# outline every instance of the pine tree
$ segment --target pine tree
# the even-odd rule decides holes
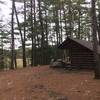
[[[93,0],[91,1],[92,7],[92,12],[91,10],[92,20],[92,27],[93,41],[93,47],[94,51],[95,65],[95,72],[94,70],[95,74],[95,78],[97,79],[100,79],[100,60],[98,52],[98,47],[97,34],[97,26],[96,13],[95,2],[97,1]]]
[[[11,69],[14,69],[14,63],[15,59],[14,61],[15,57],[15,54],[14,49],[15,51],[14,38],[14,2],[16,1],[12,0],[12,12],[11,25],[11,36],[12,40],[11,45]]]

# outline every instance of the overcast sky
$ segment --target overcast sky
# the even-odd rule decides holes
[[[3,20],[6,22],[8,20],[10,20],[11,16],[9,14],[11,13],[11,9],[12,5],[11,0],[0,0],[6,3],[4,4],[0,4],[1,9],[1,13],[0,16],[3,16]],[[18,2],[16,5],[17,6],[21,6]]]
[[[1,13],[0,16],[3,16],[3,19],[8,18],[8,16],[10,12],[11,5],[11,1],[9,0],[1,0],[5,2],[5,4],[0,4],[1,9]]]
[[[4,5],[0,4],[0,6],[2,10],[0,16],[3,16],[3,20],[6,22],[8,19],[9,21],[11,16],[8,15],[11,13],[10,7],[11,9],[12,5],[11,0],[0,0],[5,2],[5,4]],[[88,0],[86,1],[90,1],[92,0]],[[19,3],[17,6],[20,5]]]
[[[11,21],[11,16],[9,14],[11,13],[11,9],[12,5],[11,0],[0,0],[6,3],[4,4],[0,4],[1,11],[0,12],[0,19],[2,17],[4,22],[3,23],[5,24],[9,21]],[[15,46],[17,49],[20,45],[20,44],[17,39],[15,42]],[[10,45],[6,45],[8,46],[5,46],[5,49],[8,49]],[[18,7],[20,4],[17,4]]]

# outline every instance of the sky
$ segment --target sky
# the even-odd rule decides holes
[[[11,0],[0,0],[6,3],[4,5],[0,4],[1,9],[1,13],[0,16],[2,16],[3,20],[6,22],[8,19],[9,21],[11,16],[9,15],[11,12],[11,10],[10,10],[12,6]],[[18,6],[20,6],[20,4],[15,4]],[[92,1],[90,0],[85,0],[88,1]]]
[[[5,23],[9,20],[11,19],[10,13],[11,13],[12,4],[11,0],[0,0],[6,3],[4,4],[0,4],[1,12],[0,11],[1,14],[0,15],[3,19],[5,22]],[[17,8],[18,6],[22,6],[20,5],[22,4],[16,3]]]
[[[11,14],[10,16],[11,12],[12,4],[11,0],[0,0],[1,1],[5,2],[5,4],[0,4],[1,11],[0,12],[0,19],[1,17],[4,22],[2,23],[7,24],[7,22],[11,21]],[[17,39],[15,42],[15,46],[17,49],[20,45],[19,41]],[[8,49],[10,45],[8,44],[9,45],[5,46],[5,49]],[[20,6],[20,4],[16,4],[16,6]]]
[[[9,0],[1,0],[5,2],[5,4],[0,4],[1,10],[1,15],[0,16],[3,16],[3,18],[4,21],[10,18],[7,18],[11,16],[9,16],[10,12],[10,9],[12,5],[11,6],[11,1]]]

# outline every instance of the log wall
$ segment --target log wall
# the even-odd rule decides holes
[[[70,46],[70,55],[71,61],[71,65],[79,68],[89,68],[89,69],[94,67],[94,61],[93,52],[88,49],[84,47],[79,44],[72,42]]]

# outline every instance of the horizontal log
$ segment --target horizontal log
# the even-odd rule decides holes
[[[95,63],[90,62],[88,63],[72,63],[72,65],[94,65]]]
[[[72,51],[74,52],[70,52],[70,54],[88,54],[92,55],[94,54],[90,52],[86,52],[78,51]]]
[[[94,56],[92,55],[72,55],[71,58],[76,58],[74,57],[79,58],[79,57],[82,58],[90,58],[94,59]]]
[[[72,57],[69,59],[74,60],[78,60],[76,59],[83,60],[94,60],[94,58],[92,57],[87,57],[83,56],[85,57],[78,56],[76,57]]]

